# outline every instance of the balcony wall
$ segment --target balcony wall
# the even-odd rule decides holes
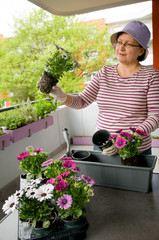
[[[59,107],[56,111],[51,114],[54,116],[54,124],[46,129],[34,134],[30,137],[22,139],[22,140],[10,145],[9,147],[2,151],[0,151],[0,165],[1,163],[0,172],[0,189],[7,185],[9,183],[17,178],[21,172],[18,169],[19,163],[16,157],[20,154],[18,153],[24,152],[27,146],[32,146],[36,148],[40,147],[42,149],[50,154],[50,156],[54,154],[62,149],[66,146],[62,130],[63,128],[67,128],[69,132],[70,138],[73,136],[92,136],[94,132],[95,128],[95,124],[98,111],[96,103],[94,103],[87,108],[80,110],[76,110],[63,106]]]

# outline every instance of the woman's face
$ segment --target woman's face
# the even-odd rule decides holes
[[[126,33],[123,33],[118,37],[116,45],[116,55],[119,62],[125,64],[133,64],[138,62],[138,57],[142,55],[144,53],[144,49],[141,47],[140,46],[138,42],[130,35]]]

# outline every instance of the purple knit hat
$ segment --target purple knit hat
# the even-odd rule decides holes
[[[140,56],[140,61],[141,61],[145,60],[148,54],[148,43],[150,39],[151,34],[147,26],[143,23],[139,21],[131,21],[133,22],[129,22],[122,30],[111,35],[110,40],[113,47],[115,48],[115,44],[118,36],[118,34],[123,32],[127,33],[133,37],[145,50],[144,54],[142,55],[142,59]]]

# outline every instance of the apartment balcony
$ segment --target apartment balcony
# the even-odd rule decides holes
[[[152,191],[145,193],[110,188],[101,186],[95,186],[95,195],[91,200],[87,208],[88,216],[89,228],[88,228],[86,240],[94,240],[98,239],[103,240],[109,239],[110,240],[124,239],[137,240],[154,240],[158,239],[159,233],[158,227],[159,217],[159,205],[158,201],[159,191],[159,163],[157,161],[152,178]],[[0,173],[0,206],[2,206],[5,199],[17,189],[19,189],[19,175],[22,173],[18,169],[19,163],[16,158],[21,152],[25,151],[25,147],[32,146],[36,148],[40,147],[46,152],[48,152],[50,157],[55,159],[65,154],[67,150],[67,147],[63,132],[64,127],[68,129],[70,140],[75,136],[86,136],[91,138],[94,133],[98,109],[96,103],[94,103],[87,108],[80,110],[76,110],[63,106],[59,107],[56,111],[52,113],[54,120],[54,124],[46,129],[38,132],[24,139],[12,144],[7,148],[0,152],[0,160],[1,164]],[[0,214],[1,224],[0,229],[2,240],[13,240],[17,239],[18,229],[18,218],[17,211],[4,218],[4,215],[1,210]],[[93,150],[93,145],[75,145],[71,144],[71,149]],[[159,148],[152,148],[153,155],[159,156]],[[8,225],[10,229],[8,232]]]

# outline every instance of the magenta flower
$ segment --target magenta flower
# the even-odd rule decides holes
[[[80,172],[80,168],[77,166],[77,167],[71,170],[74,172]]]
[[[108,139],[112,140],[113,140],[113,139],[118,137],[118,134],[115,134],[113,135]]]
[[[72,157],[63,157],[61,158],[59,159],[61,160],[72,160]]]
[[[53,159],[48,159],[50,160],[45,160],[47,161],[43,162],[41,166],[43,166],[41,167],[47,166],[53,163]]]
[[[62,163],[62,164],[64,168],[69,169],[75,169],[77,166],[75,162],[68,160],[67,160]]]
[[[81,178],[76,176],[73,176],[72,179],[79,181],[81,180]]]
[[[19,155],[17,158],[17,160],[21,160],[20,161],[25,159],[25,158],[29,156],[29,152],[23,152],[20,154]]]
[[[56,178],[56,180],[61,180],[62,178],[61,174],[60,176],[59,174]]]
[[[71,207],[73,199],[72,201],[72,199],[71,195],[66,194],[65,193],[62,197],[58,198],[57,204],[60,208],[65,210]]]
[[[71,172],[69,171],[67,172],[65,172],[61,174],[61,177],[64,178],[68,176]]]
[[[133,136],[129,133],[125,132],[120,132],[120,136],[125,137],[131,139],[132,137]]]
[[[93,186],[95,184],[94,180],[91,179],[91,178],[84,175],[81,175],[81,178],[91,186]]]
[[[123,138],[118,138],[116,141],[116,147],[121,148],[125,146],[126,144],[126,140]]]
[[[33,152],[37,152],[38,153],[42,151],[44,149],[40,148],[36,148],[38,149],[33,150]]]
[[[47,180],[46,184],[54,184],[55,182],[55,178],[50,178],[52,179]]]
[[[119,133],[122,131],[122,130],[123,129],[120,129],[114,132]]]
[[[142,136],[147,136],[146,132],[142,130],[138,129],[137,128],[136,133],[137,133]]]
[[[58,191],[59,192],[63,190],[64,190],[69,186],[68,181],[64,182],[66,181],[62,180],[60,181],[55,185],[54,189]]]
[[[136,128],[134,128],[130,127],[130,129],[132,132],[136,132]]]

